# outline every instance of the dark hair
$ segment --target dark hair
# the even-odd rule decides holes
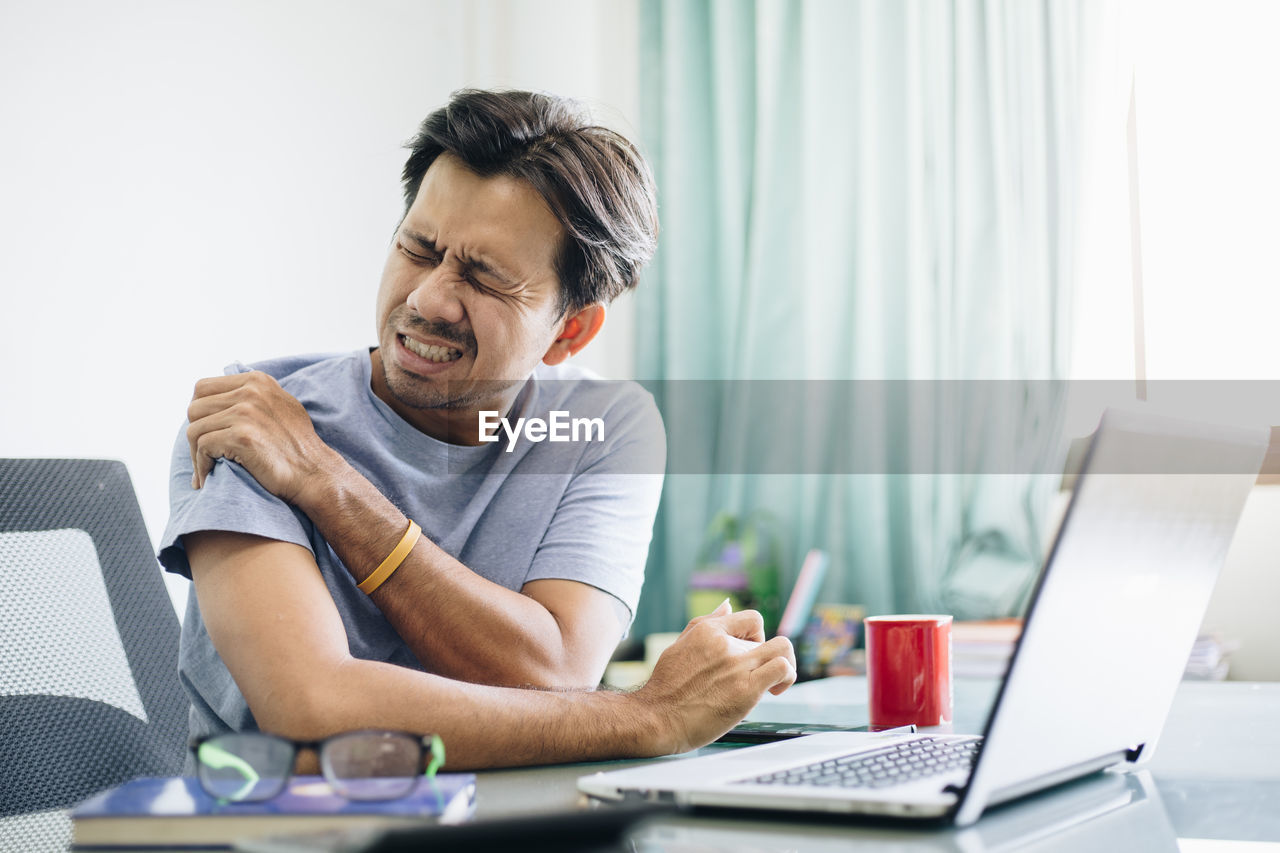
[[[566,232],[566,239],[557,252],[555,264],[560,283],[560,312],[569,314],[595,302],[606,303],[636,284],[640,269],[654,256],[658,229],[656,195],[652,173],[634,145],[618,133],[591,123],[574,101],[547,94],[518,91],[461,90],[454,93],[447,105],[429,115],[406,147],[412,150],[402,173],[407,214],[428,168],[442,152],[450,152],[481,177],[506,175],[527,181],[543,198]]]

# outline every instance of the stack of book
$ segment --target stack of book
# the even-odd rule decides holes
[[[1184,674],[1184,680],[1223,680],[1227,678],[1229,667],[1229,655],[1239,645],[1214,634],[1202,634],[1195,640]]]
[[[998,678],[1005,675],[1015,646],[1021,633],[1023,623],[1021,619],[1008,618],[976,621],[957,621],[952,624],[952,672],[955,677]]]
[[[336,794],[321,777],[295,776],[283,793],[267,801],[251,803],[222,803],[207,795],[194,777],[138,778],[92,797],[72,811],[74,845],[76,849],[113,848],[143,849],[224,846],[266,836],[335,831],[370,830],[420,826],[425,822],[452,824],[469,820],[475,809],[475,776],[454,773],[421,780],[415,791],[400,799],[368,802],[350,801]]]
[[[960,677],[999,678],[1006,674],[1011,656],[1022,629],[1022,619],[1009,618],[991,620],[954,622],[952,628],[952,675]],[[1202,634],[1197,639],[1192,649],[1183,677],[1189,680],[1224,680],[1228,675],[1230,653],[1236,648],[1236,644],[1215,634]]]

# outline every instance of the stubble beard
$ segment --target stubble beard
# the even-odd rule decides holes
[[[419,376],[395,367],[387,356],[388,347],[397,345],[400,325],[395,311],[386,323],[383,357],[379,359],[385,385],[393,397],[406,408],[423,411],[455,411],[479,408],[490,403],[518,382],[495,380],[464,383]],[[419,332],[425,337],[437,337],[456,345],[465,353],[476,353],[475,336],[468,330],[460,330],[444,324],[433,323],[411,318],[406,321],[407,327]]]
[[[438,410],[453,411],[462,410],[479,405],[487,395],[474,390],[450,394],[448,381],[433,385],[430,379],[402,373],[388,364],[388,359],[384,357],[381,361],[384,381],[388,389],[398,402],[407,408],[418,410]]]

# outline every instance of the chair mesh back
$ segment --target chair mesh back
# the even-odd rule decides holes
[[[92,794],[138,775],[175,775],[181,772],[187,731],[187,702],[177,678],[178,622],[168,596],[124,465],[106,460],[0,460],[0,769],[0,845],[6,850],[62,849],[69,826],[64,810]]]

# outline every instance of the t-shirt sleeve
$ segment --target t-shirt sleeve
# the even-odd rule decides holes
[[[661,416],[650,394],[633,385],[634,391],[605,419],[611,432],[599,451],[583,458],[583,467],[572,476],[532,562],[526,581],[541,579],[570,579],[593,585],[622,601],[633,619],[641,590],[652,532],[663,486],[666,442]]]
[[[243,533],[294,543],[314,552],[309,537],[309,523],[300,512],[261,487],[249,472],[236,463],[218,459],[201,489],[192,489],[191,482],[193,472],[185,424],[177,436],[172,454],[169,485],[170,517],[160,543],[158,558],[166,570],[190,578],[190,568],[182,539],[188,533],[209,530]]]

